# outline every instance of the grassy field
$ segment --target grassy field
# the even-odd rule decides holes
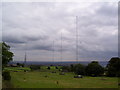
[[[118,86],[118,78],[112,77],[113,78],[109,77],[86,77],[86,76],[82,78],[72,78],[74,77],[74,73],[70,72],[72,73],[65,73],[65,75],[59,75],[59,73],[58,69],[55,69],[55,67],[50,67],[52,68],[51,70],[47,70],[46,67],[42,67],[42,70],[38,71],[36,71],[30,72],[32,71],[26,72],[21,71],[17,72],[13,72],[11,69],[11,74],[12,78],[11,82],[14,88],[117,88]],[[56,70],[57,73],[50,73],[55,70]],[[14,70],[16,70],[15,67]],[[25,69],[27,69],[26,67]],[[3,86],[4,88],[4,85]]]

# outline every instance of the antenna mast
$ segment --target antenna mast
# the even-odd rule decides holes
[[[61,65],[62,63],[62,31],[61,33]]]
[[[26,66],[26,62],[27,56],[26,57],[26,52],[25,50],[25,55],[24,62],[24,66]]]
[[[53,41],[53,64],[54,62],[54,39]]]
[[[76,60],[78,63],[78,25],[77,27],[78,23],[78,16],[76,16]]]
[[[27,48],[27,44],[25,44],[25,51],[24,62],[24,66],[26,66],[27,55],[26,54]]]

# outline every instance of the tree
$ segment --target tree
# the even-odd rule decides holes
[[[70,71],[70,67],[68,66],[62,66],[62,68],[61,66],[62,72],[69,72]]]
[[[107,67],[107,76],[111,76],[112,77],[116,76],[120,77],[120,58],[118,57],[113,57],[113,59],[112,57],[108,63],[106,69]]]
[[[72,63],[70,66],[70,69],[73,73],[74,69],[74,65]]]
[[[51,69],[48,65],[47,69],[50,70]]]
[[[2,66],[4,66],[8,64],[8,62],[12,61],[13,59],[14,54],[10,51],[10,46],[8,45],[4,42],[2,44]]]
[[[87,65],[86,70],[86,74],[90,76],[98,76],[104,73],[104,68],[100,65],[99,64],[97,61],[93,61]]]
[[[76,64],[78,65],[75,65],[73,70],[75,74],[80,75],[85,75],[85,66],[81,64]]]
[[[3,71],[2,74],[4,80],[6,80],[10,81],[11,80],[11,76],[9,71]]]

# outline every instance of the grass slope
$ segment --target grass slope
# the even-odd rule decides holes
[[[74,77],[74,73],[65,73],[65,75],[59,75],[59,73],[58,69],[56,69],[54,68],[56,67],[51,67],[51,70],[47,70],[45,66],[40,68],[42,69],[38,71],[36,71],[30,72],[32,71],[26,72],[21,71],[19,72],[13,72],[12,70],[11,74],[12,78],[11,82],[14,86],[16,88],[118,88],[118,78],[112,77],[92,77],[76,78],[72,78]],[[52,73],[50,72],[55,71],[56,70],[56,72],[58,73]],[[15,67],[14,69],[16,70]],[[49,77],[44,77],[47,76]],[[57,83],[58,81],[58,85]]]
[[[12,77],[12,82],[15,87],[24,88],[115,88],[119,87],[117,85],[117,78],[113,78],[107,77],[103,78],[106,80],[104,80],[100,77],[90,77],[78,78],[80,79],[76,78],[73,78],[73,74],[72,73],[68,73],[64,75],[59,75],[59,73],[42,72],[26,72],[28,73],[20,72],[12,72],[11,74],[13,78]],[[49,77],[44,77],[47,75]],[[58,85],[57,83],[58,80]]]

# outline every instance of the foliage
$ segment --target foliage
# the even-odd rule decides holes
[[[37,65],[31,65],[30,68],[32,70],[39,70],[41,66]]]
[[[94,61],[90,63],[89,63],[86,68],[86,74],[90,76],[98,76],[104,73],[104,69],[101,65],[100,66],[98,62]]]
[[[107,76],[112,76],[110,77],[116,76],[120,77],[120,58],[116,57],[114,57],[110,59],[109,64],[108,62],[106,69],[107,67]]]
[[[48,65],[47,69],[50,70],[50,67]]]
[[[13,60],[13,58],[14,54],[10,51],[10,46],[8,45],[4,42],[2,44],[2,64],[3,66],[7,65],[7,63]]]
[[[70,69],[73,73],[74,69],[74,65],[72,63],[70,66]]]
[[[58,69],[57,65],[55,68]]]
[[[17,66],[21,67],[19,66],[24,67],[24,64],[21,63],[17,63]]]
[[[63,66],[61,67],[62,71],[63,72],[67,72],[71,71],[69,66]]]
[[[4,80],[6,80],[10,81],[11,79],[10,72],[8,71],[3,71],[2,74]]]
[[[85,75],[85,66],[81,64],[78,64],[74,66],[74,70],[73,68],[75,74],[80,75]]]

